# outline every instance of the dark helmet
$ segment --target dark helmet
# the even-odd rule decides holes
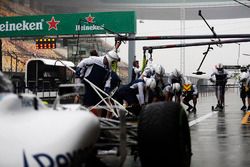
[[[248,66],[242,65],[240,69],[241,72],[247,72],[247,67]]]
[[[99,56],[98,52],[95,50],[91,50],[90,53],[91,56]]]
[[[180,77],[181,76],[181,72],[175,68],[172,72],[172,75],[175,77]]]
[[[218,63],[216,66],[216,69],[219,71],[223,71],[224,67],[222,63]]]

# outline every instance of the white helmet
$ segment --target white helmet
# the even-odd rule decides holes
[[[152,91],[156,86],[156,82],[154,78],[147,78],[146,81],[146,87],[151,89]]]
[[[246,80],[249,76],[250,75],[246,72],[242,72],[240,76],[240,80]]]
[[[181,74],[179,70],[175,69],[172,71],[173,76],[177,77],[181,76]]]
[[[180,83],[173,83],[172,86],[172,91],[175,92],[173,91],[178,92],[182,89],[181,88]]]
[[[165,73],[165,69],[161,66],[163,65],[157,64],[153,65],[153,66],[155,73],[161,76],[163,76]]]
[[[120,61],[120,58],[115,50],[112,50],[110,51],[105,55],[108,61],[109,65],[110,67],[112,63],[112,62],[117,61],[115,62]]]
[[[186,83],[187,84],[191,85],[193,83],[189,80],[187,80]]]

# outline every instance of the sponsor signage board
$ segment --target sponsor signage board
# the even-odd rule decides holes
[[[66,14],[43,15],[29,16],[2,17],[0,17],[0,38],[9,37],[42,36],[51,35],[49,36],[58,35],[62,35],[93,34],[120,33],[136,33],[136,19],[135,12],[131,11],[121,11],[117,12],[106,12],[88,13]]]

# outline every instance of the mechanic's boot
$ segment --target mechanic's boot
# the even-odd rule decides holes
[[[220,110],[220,105],[218,103],[214,109],[216,110]]]
[[[247,110],[250,111],[250,106],[248,106]]]
[[[242,111],[245,111],[247,108],[244,104],[241,108]]]

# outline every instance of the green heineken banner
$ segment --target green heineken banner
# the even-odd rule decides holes
[[[88,13],[66,14],[45,15],[27,16],[5,17],[0,17],[0,37],[15,37],[36,36],[57,35],[92,34],[117,33],[136,33],[136,19],[135,12],[130,11],[128,12],[106,12]]]

